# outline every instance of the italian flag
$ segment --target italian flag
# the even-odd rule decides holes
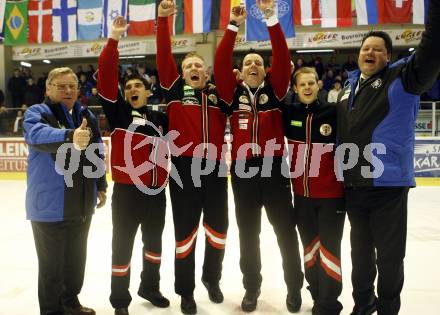
[[[211,18],[212,4],[212,0],[184,0],[184,33],[205,33],[210,32],[211,28]]]
[[[184,26],[183,7],[183,0],[177,0],[173,1],[175,2],[177,9],[177,13],[169,17],[168,24],[169,22],[171,36],[172,35],[178,34],[182,34],[184,30]]]
[[[129,0],[129,23],[130,25],[128,31],[128,36],[138,36],[153,35],[154,33],[156,14],[156,4],[155,0]]]

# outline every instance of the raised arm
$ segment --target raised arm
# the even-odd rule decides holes
[[[119,60],[118,43],[121,37],[126,31],[128,27],[127,21],[123,17],[119,16],[113,22],[111,34],[98,59],[98,91],[101,97],[113,103],[117,101],[118,87],[118,70]]]
[[[272,63],[271,72],[269,78],[272,87],[278,99],[281,100],[286,96],[289,86],[291,66],[290,65],[290,55],[284,34],[275,11],[275,7],[274,0],[257,0],[257,5],[260,9],[265,17],[270,37],[272,49]]]
[[[170,89],[173,84],[179,77],[175,60],[172,54],[170,32],[169,33],[168,17],[176,13],[176,7],[174,1],[164,0],[158,5],[158,10],[157,31],[156,38],[157,52],[156,56],[158,73],[159,74],[161,86],[166,90]]]
[[[425,27],[425,31],[422,36],[422,38],[413,56],[411,56],[409,61],[402,73],[402,81],[407,92],[413,93],[419,95],[431,88],[437,78],[440,71],[440,0],[429,0],[428,17]]]
[[[214,75],[218,94],[223,101],[230,105],[233,100],[233,96],[237,83],[236,76],[233,72],[233,50],[239,26],[246,20],[246,12],[245,8],[240,6],[232,8],[230,16],[230,23],[229,23],[222,39],[216,50],[214,69]]]

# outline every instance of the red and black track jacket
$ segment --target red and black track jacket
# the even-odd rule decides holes
[[[231,130],[233,135],[231,156],[233,160],[240,160],[264,156],[282,156],[284,149],[284,133],[281,108],[289,86],[290,74],[290,56],[284,35],[279,23],[268,27],[273,51],[273,62],[270,74],[267,74],[265,80],[253,95],[244,82],[238,81],[232,71],[232,54],[237,32],[227,29],[217,49],[215,60],[214,71],[217,88],[221,101],[230,106],[231,118]],[[271,148],[268,144],[269,139],[275,145]]]
[[[124,101],[118,89],[118,62],[119,54],[117,49],[118,41],[109,38],[99,57],[98,88],[101,103],[106,116],[113,131],[111,135],[111,161],[112,177],[115,182],[126,184],[137,184],[133,180],[139,178],[143,184],[149,187],[160,187],[168,181],[168,171],[169,151],[167,142],[160,135],[158,131],[163,135],[167,133],[168,122],[165,113],[150,110],[145,106],[139,109],[132,108],[128,102]],[[156,127],[147,124],[143,125],[147,121],[151,123]],[[130,124],[133,128],[129,131]]]
[[[335,198],[342,197],[343,193],[343,187],[342,182],[337,180],[334,161],[335,157],[336,125],[336,106],[328,103],[322,103],[317,102],[307,105],[300,103],[296,103],[285,105],[283,112],[284,127],[289,146],[289,157],[291,164],[290,169],[292,176],[291,180],[292,182],[294,193],[301,196],[313,198]]]
[[[219,104],[215,86],[209,85],[205,88],[201,90],[197,90],[185,84],[185,82],[178,73],[177,66],[172,55],[168,21],[167,17],[158,17],[157,37],[157,66],[161,85],[165,92],[165,99],[167,103],[167,110],[169,121],[169,129],[178,131],[179,135],[174,144],[178,147],[182,147],[190,143],[193,143],[181,155],[191,157],[201,157],[213,160],[220,160],[224,142],[224,134],[227,116],[226,117],[227,107]]]

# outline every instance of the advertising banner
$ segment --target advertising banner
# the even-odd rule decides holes
[[[348,48],[359,48],[363,37],[370,31],[368,30],[339,31],[300,32],[296,32],[296,37],[286,39],[289,49],[303,49],[314,48],[318,49],[325,48],[323,49]],[[419,28],[412,28],[408,29],[384,30],[389,34],[393,41],[393,45],[396,47],[414,47],[420,42],[423,29]],[[236,40],[235,50],[238,51],[253,49],[260,50],[270,50],[271,46],[270,41],[263,41],[255,42],[245,41],[245,34],[238,34]],[[216,41],[219,42],[220,38]]]
[[[27,168],[28,147],[24,140],[24,138],[20,137],[10,137],[8,138],[0,138],[0,172],[26,172]],[[103,141],[105,146],[106,166],[106,172],[109,173],[110,169],[110,159],[109,155],[110,145],[110,137],[103,137]]]
[[[0,138],[0,172],[25,172],[27,168],[27,164],[28,148],[23,138]]]
[[[425,138],[420,138],[416,139],[414,160],[415,174],[416,177],[440,177],[440,139],[435,137],[427,137]]]
[[[17,46],[12,47],[12,59],[16,61],[31,60],[54,59],[97,57],[106,43],[105,39],[96,41],[80,42],[74,42],[67,44],[60,43],[60,44],[35,45]],[[120,56],[147,55],[152,55],[156,54],[156,41],[153,37],[149,39],[133,40],[121,40],[118,46]],[[172,49],[173,53],[187,53],[196,50],[196,38],[194,37],[177,37],[172,40]]]

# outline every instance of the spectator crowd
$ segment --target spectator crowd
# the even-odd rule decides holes
[[[7,83],[7,91],[9,98],[0,89],[0,136],[22,136],[21,120],[23,113],[28,107],[42,102],[45,96],[47,73],[43,73],[40,77],[36,78],[29,67],[15,68]],[[338,63],[336,55],[332,55],[325,64],[321,56],[312,56],[309,60],[299,54],[294,63],[295,70],[305,67],[311,67],[315,68],[319,78],[318,84],[320,88],[318,95],[318,100],[335,103],[338,95],[344,86],[348,76],[348,72],[355,70],[358,66],[353,56],[349,55],[343,64]],[[86,66],[78,65],[76,69],[76,73],[79,79],[79,100],[83,106],[91,106],[92,111],[96,113],[99,118],[102,132],[105,136],[108,131],[106,120],[100,109],[96,78],[96,70],[94,65],[90,64]],[[148,104],[155,105],[164,103],[164,98],[157,72],[157,69],[153,69],[144,64],[132,63],[133,64],[119,66],[120,80],[121,86],[126,77],[132,74],[138,74],[145,78],[151,85],[151,94],[148,98]],[[431,90],[421,96],[421,101],[435,101],[440,99],[440,81],[438,80]],[[212,67],[208,67],[208,82],[215,84],[213,74]],[[296,97],[292,87],[286,100],[291,102],[291,97]],[[266,63],[270,69],[271,63],[271,57],[267,57]],[[241,70],[241,65],[238,60],[234,67]]]

